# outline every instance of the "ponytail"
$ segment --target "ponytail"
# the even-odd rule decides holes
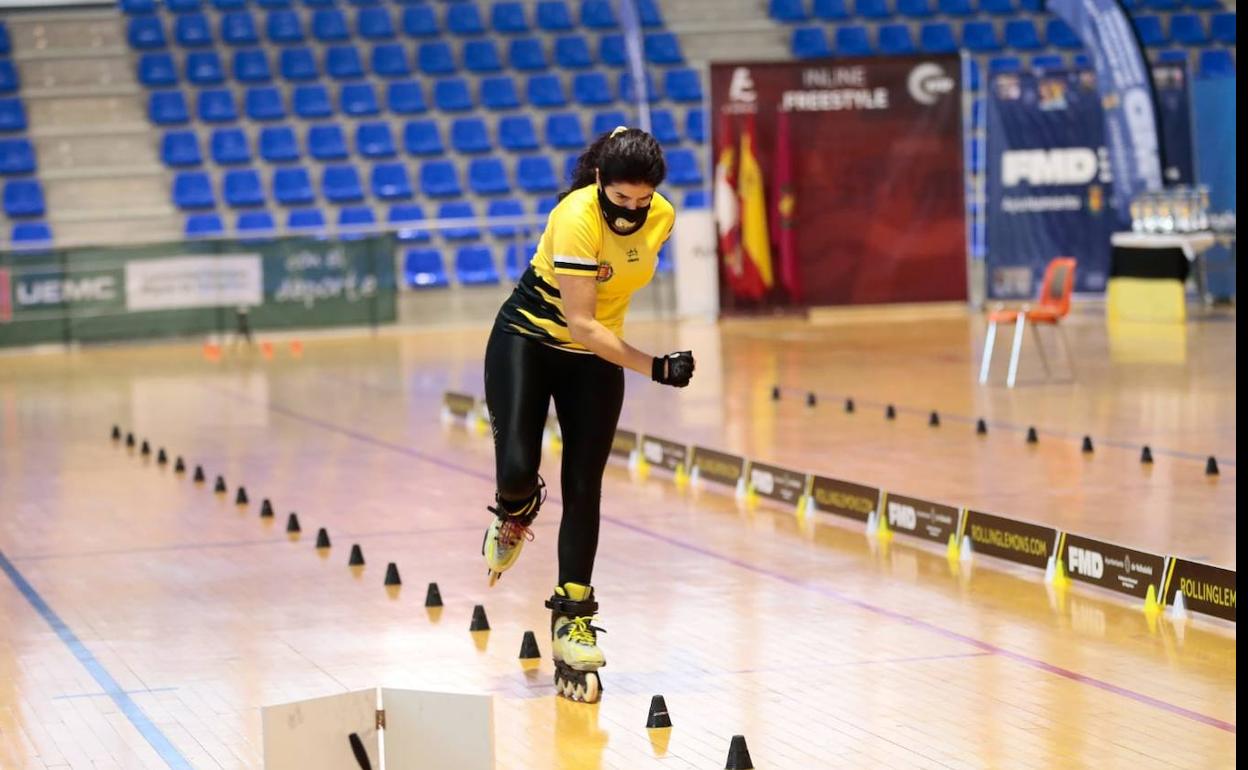
[[[595,184],[599,179],[604,187],[617,182],[623,182],[643,184],[656,188],[662,183],[666,175],[666,167],[661,148],[652,135],[639,129],[619,127],[612,131],[602,134],[580,156],[572,174],[571,186],[557,197],[561,200],[572,191]]]

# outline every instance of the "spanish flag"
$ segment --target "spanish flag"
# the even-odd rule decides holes
[[[787,111],[780,111],[777,116],[773,182],[774,183],[772,228],[777,236],[779,281],[794,302],[801,302],[800,280],[798,270],[795,225],[795,180],[792,160],[789,115]]]
[[[753,115],[747,115],[741,139],[740,161],[738,173],[741,211],[741,242],[744,253],[743,267],[747,278],[747,296],[758,299],[774,286],[768,222],[769,216],[765,196],[765,186],[762,172],[756,153],[755,123]]]

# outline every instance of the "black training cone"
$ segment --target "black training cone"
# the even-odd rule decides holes
[[[772,400],[779,401],[781,396],[781,392],[779,386],[773,386],[771,394]]]
[[[855,410],[855,406],[854,402],[852,398],[847,398],[845,402],[844,409],[845,413],[853,413]]]
[[[179,456],[176,460],[174,469],[176,473],[184,473],[186,469],[185,464],[183,458]]]
[[[141,448],[141,455],[146,456],[150,455],[151,453],[149,442],[146,439],[142,441]]]
[[[525,632],[523,638],[519,655],[519,659],[524,660],[536,659],[540,658],[540,652],[534,632],[530,630]]]
[[[1207,460],[1206,469],[1205,471],[1206,475],[1219,475],[1219,469],[1215,457],[1211,456]]]
[[[353,567],[358,566],[364,566],[365,562],[360,545],[358,544],[354,544],[351,550],[348,565]]]
[[[157,456],[157,460],[158,464],[163,465],[167,464],[168,460],[167,455],[163,447],[159,449]]]
[[[398,569],[396,563],[392,562],[387,565],[384,581],[384,585],[389,586],[397,586],[401,585],[401,581]]]
[[[431,582],[428,586],[425,604],[425,608],[433,608],[442,607],[443,603],[438,586],[436,582]]]
[[[929,425],[933,427],[938,427],[940,424],[940,419],[938,414],[934,409],[929,416]]]
[[[1146,444],[1143,448],[1141,453],[1140,462],[1146,464],[1153,464],[1153,457],[1150,449]]]
[[[807,406],[812,407],[816,406],[817,402],[817,395],[813,392],[808,392],[806,401]]]
[[[1090,436],[1083,437],[1081,451],[1084,453],[1092,453],[1094,450],[1093,443]]]
[[[318,531],[315,548],[320,549],[326,549],[331,547],[330,539],[326,528],[321,527]]]
[[[976,430],[977,434],[982,435],[986,435],[988,431],[987,425],[984,419],[980,418],[977,422],[976,426]]]
[[[238,505],[246,505],[250,502],[244,486],[240,486],[237,491],[235,503]]]
[[[889,404],[886,408],[886,414],[885,412],[886,419],[895,419],[896,413],[894,405]]]
[[[1034,427],[1029,427],[1028,430],[1026,440],[1027,443],[1038,443],[1038,436],[1036,431]]]
[[[270,500],[266,498],[262,502],[259,517],[266,518],[270,518],[274,516],[274,511],[272,506]]]
[[[667,728],[672,726],[670,718],[663,695],[653,695],[646,724],[646,728]]]
[[[731,740],[728,756],[724,770],[753,770],[754,767],[743,735],[734,735]]]
[[[296,512],[291,512],[288,517],[288,520],[286,528],[286,532],[291,533],[297,533],[302,532]]]
[[[135,440],[133,434],[128,432],[126,435],[126,446],[129,448],[133,448],[135,445]]]
[[[227,492],[227,487],[225,482],[223,476],[217,475],[214,487],[214,492],[223,494]]]
[[[201,483],[205,482],[205,475],[203,471],[202,466],[197,465],[194,474],[193,482]]]
[[[118,441],[122,438],[121,432],[119,426],[114,425],[112,429],[111,437],[113,441]]]
[[[488,631],[490,628],[483,605],[475,605],[469,631]]]

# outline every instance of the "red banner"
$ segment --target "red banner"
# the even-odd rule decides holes
[[[759,300],[724,273],[720,304],[728,311],[798,304],[825,305],[966,300],[967,292],[960,60],[956,55],[746,64],[713,64],[711,71],[711,103],[716,129],[713,141],[717,159],[735,148],[749,121],[753,124],[752,149],[764,179],[777,281]],[[717,168],[715,211],[722,224],[721,189]],[[731,209],[739,227],[746,213],[739,203]]]

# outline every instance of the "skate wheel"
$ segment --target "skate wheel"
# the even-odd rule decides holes
[[[600,684],[597,675],[591,673],[586,676],[584,692],[584,701],[587,703],[596,703],[600,696]]]

